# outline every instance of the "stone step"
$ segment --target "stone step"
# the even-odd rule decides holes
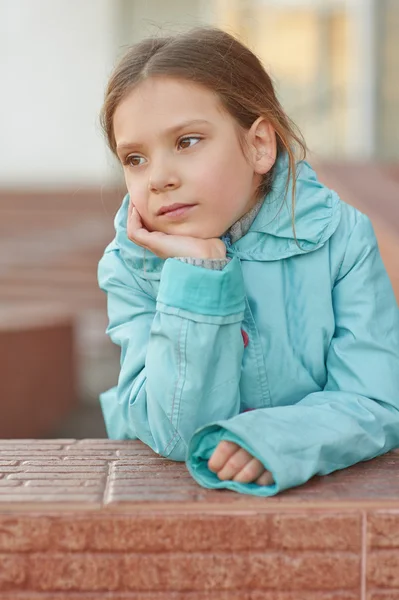
[[[306,484],[271,498],[261,498],[228,491],[201,488],[191,477],[185,465],[159,457],[140,441],[49,439],[45,440],[0,440],[0,595],[3,600],[88,599],[184,600],[348,600],[396,598],[399,585],[399,450],[324,477],[316,477]]]

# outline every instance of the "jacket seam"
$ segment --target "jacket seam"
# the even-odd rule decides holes
[[[183,327],[185,322],[182,318],[182,322],[180,328],[178,339],[178,368],[177,366],[178,373],[175,386],[172,402],[171,412],[169,420],[173,428],[175,427],[173,423],[173,415],[175,402],[180,381],[181,381],[182,354],[181,349],[181,342]],[[173,442],[179,433],[177,427],[171,439],[167,444],[162,453],[166,453],[169,447]]]
[[[182,380],[180,392],[178,400],[178,403],[176,419],[176,433],[179,429],[181,410],[180,411],[182,399],[184,386],[186,380],[187,362],[187,339],[188,335],[189,323],[187,320],[183,320],[184,326],[182,329],[182,338],[184,334],[184,341],[181,345],[181,351],[183,355],[183,360],[182,364],[183,370]]]
[[[266,363],[263,351],[260,344],[259,335],[253,315],[247,298],[246,300],[247,309],[249,316],[247,322],[250,329],[250,334],[254,341],[254,352],[260,385],[261,386],[262,400],[266,400],[266,407],[270,407],[273,406],[269,385]]]
[[[341,260],[338,268],[336,276],[334,280],[333,286],[334,288],[339,278],[341,269],[346,257],[351,240],[353,234],[358,224],[358,218],[356,218],[356,221],[351,231]]]
[[[169,442],[167,446],[163,452],[163,454],[169,456],[173,451],[180,441],[183,441],[183,443],[186,449],[187,449],[187,445],[182,438],[180,434],[178,436],[178,440],[177,438],[174,444],[173,444],[171,448],[166,451],[167,449],[170,445],[173,440],[177,437],[178,432],[176,432],[173,437],[171,441],[171,442]]]
[[[213,393],[219,388],[222,386],[225,386],[233,382],[237,382],[239,390],[240,378],[237,381],[237,377],[235,376],[229,379],[222,382],[216,385],[205,393],[209,394],[209,395]]]

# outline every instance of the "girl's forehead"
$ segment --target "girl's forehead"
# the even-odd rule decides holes
[[[165,130],[181,123],[196,120],[203,120],[215,125],[220,121],[223,113],[221,103],[217,95],[204,86],[186,80],[163,77],[151,77],[138,84],[118,105],[114,114],[114,131],[117,139],[119,133],[125,132],[130,123],[136,131],[144,129]]]
[[[162,76],[150,77],[139,83],[130,93],[126,99],[137,104],[147,102],[155,105],[159,103],[163,104],[172,105],[177,102],[181,104],[188,102],[199,107],[205,102],[206,106],[212,106],[217,104],[218,99],[216,95],[205,86],[189,80]]]

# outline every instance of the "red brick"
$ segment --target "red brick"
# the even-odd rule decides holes
[[[117,451],[118,456],[123,458],[124,457],[134,460],[134,457],[143,453],[144,448],[141,448],[142,444],[141,442],[135,441],[136,446],[132,445],[131,447],[123,447]],[[147,446],[148,450],[144,453],[150,458],[163,458],[157,454],[149,448]],[[163,459],[167,462],[174,462],[167,459]]]
[[[281,514],[273,516],[270,542],[272,547],[276,548],[298,550],[302,549],[311,550],[322,550],[327,549],[348,551],[352,550],[361,552],[362,524],[361,515],[357,514],[310,514],[306,512],[301,514]]]
[[[29,589],[51,591],[80,590],[97,591],[104,590],[108,591],[118,589],[123,566],[123,555],[81,554],[77,553],[59,554],[55,553],[47,554],[36,553],[29,556]]]
[[[92,520],[90,549],[105,551],[124,551],[147,552],[177,551],[182,552],[205,551],[218,551],[259,550],[268,548],[270,516],[266,515],[236,515],[233,528],[230,515],[205,515],[185,514],[171,515],[162,513],[158,515],[139,515],[135,517],[104,517],[100,520]]]
[[[100,458],[111,459],[116,460],[116,452],[105,450],[88,449],[84,448],[78,448],[74,447],[73,449],[68,450],[64,452],[70,457],[76,458],[76,456],[83,457],[88,457],[86,456],[94,457],[100,459]]]
[[[75,518],[59,517],[52,520],[49,538],[49,545],[53,551],[60,551],[64,550],[71,551],[84,551],[88,550],[93,546],[92,541],[92,531],[98,519],[93,518],[93,522],[90,518]]]
[[[282,592],[274,591],[270,592],[264,591],[242,591],[236,592],[229,591],[185,592],[127,592],[101,592],[101,600],[356,600],[360,600],[360,594],[351,592],[308,592],[304,591],[296,592]],[[2,595],[2,600],[100,600],[98,593],[93,593],[86,592],[80,593],[68,592],[64,593],[60,592],[54,593],[39,593],[29,592],[26,594],[21,595],[13,593],[12,595]],[[391,599],[387,597],[385,600],[397,600],[397,597]]]
[[[91,479],[103,479],[105,475],[104,472],[63,472],[41,473],[36,471],[27,473],[26,472],[20,473],[13,473],[9,475],[9,479],[24,480],[33,480],[35,479],[52,481],[55,479],[66,479],[64,480],[73,479],[87,479],[89,474]]]
[[[22,485],[22,482],[17,481],[13,480],[5,479],[0,479],[0,487],[3,488],[10,487],[14,487]]]
[[[47,549],[49,545],[49,537],[51,525],[51,519],[42,516],[40,518],[21,516],[11,516],[0,515],[0,552],[21,552]]]
[[[86,487],[74,488],[72,491],[70,487],[45,488],[37,486],[39,487],[29,487],[32,496],[35,495],[35,498],[39,498],[39,499],[43,496],[50,496],[57,497],[57,500],[68,501],[70,497],[78,495],[84,497],[96,497],[97,500],[100,500],[102,495],[102,489],[95,487]]]
[[[11,457],[9,458],[16,457],[19,461],[24,459],[29,460],[33,457],[37,459],[41,458],[45,461],[51,460],[52,457],[57,458],[62,458],[66,455],[64,450],[50,450],[47,452],[43,450],[39,451],[33,447],[33,449],[19,450],[13,450],[7,449],[1,451],[1,456],[5,458]],[[113,454],[113,458],[115,458]]]
[[[367,594],[367,600],[399,600],[399,590],[395,591],[372,591]]]
[[[94,473],[97,474],[99,473],[104,474],[108,473],[107,467],[101,466],[92,466],[84,464],[85,465],[79,464],[78,466],[66,464],[62,461],[60,464],[48,466],[36,467],[25,466],[23,469],[25,473],[44,473],[48,474],[57,473],[85,473],[90,474]]]
[[[309,553],[305,555],[295,554],[271,554],[250,552],[230,554],[191,554],[145,555],[124,555],[124,567],[121,572],[123,589],[140,590],[205,590],[270,589],[291,591],[298,590],[345,590],[358,589],[360,584],[360,562],[358,557],[350,554],[324,554]]]
[[[46,455],[46,458],[41,460],[21,460],[19,464],[23,467],[26,466],[53,466],[59,464],[59,465],[63,464],[61,457],[47,457]]]
[[[187,470],[177,471],[172,469],[168,470],[159,469],[158,467],[154,468],[142,469],[139,470],[134,467],[129,470],[122,471],[117,468],[113,468],[110,473],[110,480],[117,481],[122,480],[137,479],[156,480],[154,479],[167,480],[175,480],[173,479],[185,480],[195,482]]]
[[[100,479],[69,479],[68,480],[62,479],[54,479],[49,482],[49,480],[31,480],[23,482],[25,486],[30,488],[35,487],[47,487],[54,488],[63,487],[67,488],[74,487],[90,487],[95,486],[103,489],[105,486],[104,481]],[[16,480],[12,480],[13,483]]]
[[[13,555],[15,556],[0,555],[0,591],[21,588],[25,582],[27,577],[27,561],[25,556]]]
[[[157,474],[162,473],[166,474],[173,473],[189,474],[185,465],[179,462],[165,464],[161,465],[147,464],[146,458],[143,458],[141,463],[133,462],[135,463],[127,463],[119,460],[112,464],[111,469],[111,477],[119,473],[125,473],[128,475],[134,475],[143,472],[152,472]],[[128,470],[120,470],[120,467],[128,467]]]
[[[267,549],[269,517],[265,515],[243,516],[237,515],[233,530],[231,526],[231,517],[227,515],[207,515],[203,516],[189,515],[160,515],[156,516],[140,515],[136,517],[106,516],[99,518],[32,518],[4,519],[0,520],[0,551],[11,551],[41,550],[49,548],[54,550],[71,549],[77,550],[153,552],[170,551],[209,551]]]
[[[176,465],[176,462],[171,462],[167,463],[165,458],[153,456],[145,456],[144,459],[147,465],[160,465],[171,464]],[[143,456],[138,454],[135,458],[131,457],[127,465],[120,468],[126,470],[131,466],[138,464],[142,464],[143,460]],[[181,466],[184,467],[184,464],[181,463]]]
[[[0,467],[0,470],[2,474],[14,473],[23,472],[24,470],[24,468],[20,465],[16,466],[6,466]]]
[[[367,583],[369,588],[375,588],[379,587],[388,588],[395,588],[399,589],[399,548],[395,550],[376,550],[368,552],[367,561]]]
[[[108,489],[110,493],[115,494],[122,493],[126,494],[133,493],[142,493],[146,490],[150,493],[162,493],[169,490],[173,493],[186,493],[195,494],[199,491],[198,484],[195,482],[184,480],[177,478],[166,478],[161,480],[149,479],[124,479],[112,481]]]
[[[122,450],[123,452],[127,451],[132,452],[143,455],[154,455],[155,453],[149,448],[144,448],[140,447],[136,449],[131,443],[135,441],[129,441],[129,440],[117,442],[118,441],[105,439],[103,440],[80,440],[74,445],[74,449],[80,449],[85,451],[88,449],[98,451],[108,451],[112,450],[115,451]]]
[[[399,548],[399,511],[381,511],[369,512],[367,516],[367,540],[369,548]]]
[[[83,457],[66,457],[62,462],[62,466],[79,466],[83,467],[90,466],[104,466],[108,469],[109,462],[105,460],[94,460],[89,458]]]
[[[172,490],[168,491],[154,490],[156,491],[141,489],[136,490],[127,490],[129,491],[120,490],[108,491],[105,500],[105,505],[109,505],[111,508],[120,504],[126,505],[133,502],[146,503],[165,503],[176,502],[180,503],[189,502],[194,502],[199,499],[195,491],[184,491]],[[181,510],[183,510],[183,505],[182,503]]]

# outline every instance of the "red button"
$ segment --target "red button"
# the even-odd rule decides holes
[[[247,333],[242,329],[241,328],[242,337],[243,337],[244,347],[245,349],[248,345],[249,341],[249,337]]]

